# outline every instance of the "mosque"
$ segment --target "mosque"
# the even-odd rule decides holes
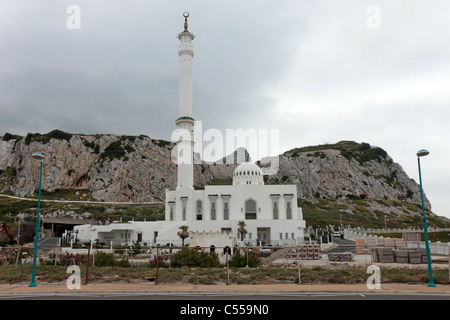
[[[204,190],[194,190],[194,167],[193,150],[194,132],[193,127],[195,123],[192,112],[192,63],[194,52],[192,42],[195,37],[188,29],[188,13],[185,13],[184,31],[178,35],[179,42],[178,53],[180,61],[180,84],[179,117],[175,122],[178,127],[176,146],[179,150],[183,150],[184,158],[179,158],[177,165],[177,186],[175,191],[166,190],[165,203],[165,221],[154,221],[150,222],[132,221],[126,223],[116,222],[109,225],[86,225],[74,227],[79,240],[98,240],[105,243],[122,244],[138,241],[153,245],[180,244],[181,240],[178,234],[180,226],[187,226],[191,236],[188,242],[202,246],[219,246],[240,244],[263,245],[293,245],[303,242],[305,225],[301,208],[297,207],[297,185],[265,185],[261,168],[250,162],[243,162],[237,166],[232,176],[232,185],[215,185],[205,186]],[[246,233],[239,234],[239,224],[243,220],[245,224]]]

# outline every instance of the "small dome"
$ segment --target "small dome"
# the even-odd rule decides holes
[[[244,162],[237,167],[234,171],[233,176],[233,185],[263,185],[264,183],[262,170],[255,164],[250,162]]]

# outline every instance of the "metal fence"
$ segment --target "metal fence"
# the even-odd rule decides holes
[[[69,267],[74,264],[84,270],[83,283],[88,284],[89,280],[89,268],[105,266],[99,263],[102,254],[112,254],[115,262],[122,261],[121,267],[127,267],[131,268],[143,266],[154,268],[154,284],[158,284],[158,274],[161,268],[181,268],[185,267],[206,268],[218,268],[218,273],[222,273],[228,285],[230,280],[229,272],[236,257],[242,264],[238,267],[257,267],[261,262],[261,258],[269,257],[273,253],[279,250],[278,259],[294,260],[315,259],[320,259],[322,254],[320,244],[278,247],[243,246],[205,247],[158,246],[130,245],[97,245],[93,243],[83,246],[38,245],[37,261],[38,265],[61,266]],[[23,265],[33,265],[33,247],[9,247],[9,264],[15,264],[23,270]],[[175,256],[182,251],[197,254],[189,255],[189,259],[196,255],[202,261],[200,265],[195,265],[196,262],[188,262],[179,258],[177,266]],[[256,265],[252,265],[256,259]],[[297,266],[300,270],[300,262]]]

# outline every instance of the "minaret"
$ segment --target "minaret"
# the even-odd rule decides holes
[[[186,12],[182,15],[185,17],[184,30],[178,36],[180,43],[178,47],[178,53],[180,61],[179,113],[179,117],[176,121],[176,125],[179,127],[177,136],[181,139],[177,142],[178,154],[178,181],[177,188],[184,187],[193,188],[193,170],[194,172],[193,159],[194,141],[193,128],[195,120],[192,117],[192,60],[194,55],[192,41],[195,36],[188,31],[188,24],[187,19],[190,13]]]

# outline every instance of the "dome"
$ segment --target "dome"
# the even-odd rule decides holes
[[[237,167],[234,171],[233,176],[233,185],[264,185],[263,174],[262,170],[255,164],[250,162],[244,162]]]

